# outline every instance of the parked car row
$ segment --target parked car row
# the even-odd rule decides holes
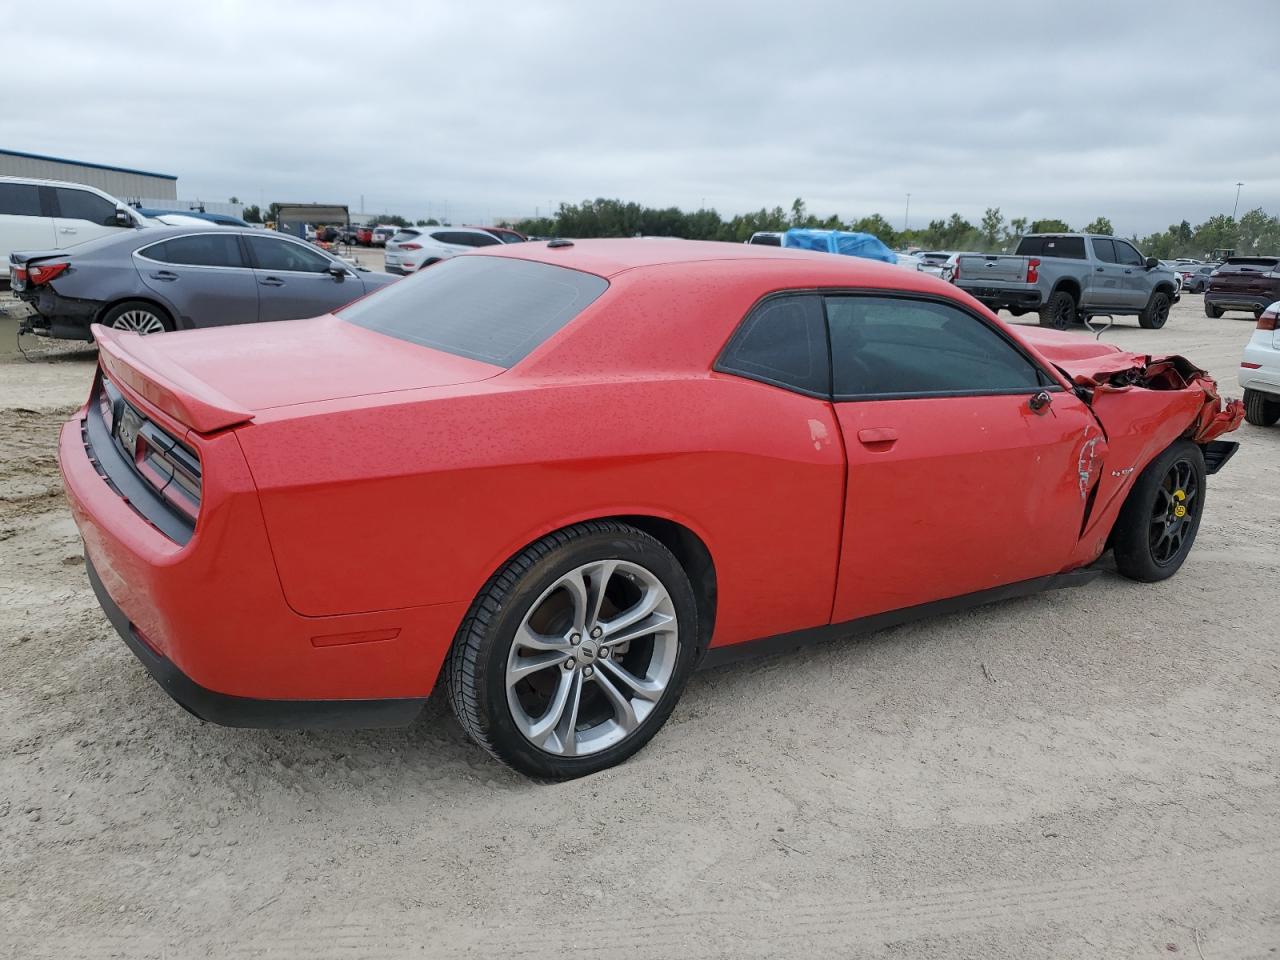
[[[9,255],[9,275],[13,292],[36,311],[24,321],[26,329],[49,336],[90,340],[92,324],[146,334],[219,325],[302,318],[327,313],[395,280],[392,276],[356,268],[298,238],[263,230],[215,227],[206,223],[201,227],[154,227],[105,236],[70,248],[16,251]]]

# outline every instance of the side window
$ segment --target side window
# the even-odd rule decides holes
[[[1114,242],[1110,239],[1099,238],[1095,237],[1091,241],[1096,259],[1102,262],[1109,263],[1115,263],[1117,262]]]
[[[1034,392],[1046,383],[1037,367],[1000,334],[980,320],[958,308],[938,302],[889,297],[830,296],[826,304],[830,335],[834,394],[838,400],[957,394],[975,395]]]
[[[1128,266],[1140,266],[1144,264],[1143,258],[1133,246],[1126,242],[1121,240],[1115,240],[1115,245],[1118,263]]]
[[[176,238],[141,249],[139,253],[146,258],[176,265],[189,265],[211,267],[244,267],[238,236],[230,233],[210,233]]]
[[[1075,236],[1055,237],[1042,237],[1042,244],[1041,255],[1048,257],[1053,257],[1075,259],[1085,259],[1085,247],[1083,237]]]
[[[41,211],[38,187],[33,184],[11,183],[0,183],[0,215],[25,216],[40,217]]]
[[[323,273],[327,272],[333,262],[322,254],[300,243],[264,236],[246,236],[255,265],[258,269],[294,272]]]
[[[826,396],[830,392],[828,351],[821,299],[818,295],[794,295],[770,299],[757,306],[741,324],[716,364],[716,369],[811,394]]]
[[[57,187],[55,190],[61,218],[86,220],[95,224],[110,226],[115,225],[115,205],[99,196],[80,189]]]

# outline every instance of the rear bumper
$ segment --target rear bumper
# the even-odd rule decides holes
[[[91,586],[110,623],[152,677],[175,702],[200,719],[225,726],[259,728],[324,728],[329,729],[403,726],[413,722],[426,703],[426,697],[364,700],[275,700],[243,697],[219,693],[202,686],[162,655],[150,648],[139,636],[129,619],[109,595],[91,560],[86,557],[86,568]]]
[[[35,315],[28,317],[25,326],[47,336],[69,339],[91,340],[90,326],[97,316],[102,306],[99,301],[78,299],[61,296],[49,286],[43,286],[35,290],[28,289],[17,293],[17,297],[35,310]]]
[[[970,286],[962,280],[956,285],[967,293],[986,304],[995,304],[1001,307],[1014,307],[1026,309],[1038,309],[1042,304],[1043,300],[1041,292],[1034,288],[1014,289],[975,284]]]
[[[234,431],[203,438],[200,447],[205,489],[200,515],[189,543],[179,544],[155,527],[95,470],[82,436],[84,410],[64,427],[57,451],[67,497],[101,603],[114,624],[165,689],[192,712],[216,722],[243,725],[378,725],[410,719],[430,692],[468,604],[450,603],[316,617],[301,616],[288,605],[280,586],[257,495]]]
[[[403,268],[398,265],[387,264],[383,267],[386,273],[401,276],[406,276],[410,275],[412,271]]]
[[[1269,293],[1259,292],[1230,292],[1206,290],[1204,297],[1205,303],[1223,309],[1241,310],[1255,312],[1261,311],[1280,298],[1273,292]]]

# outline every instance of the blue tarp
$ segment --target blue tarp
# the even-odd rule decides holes
[[[805,249],[866,258],[893,264],[897,262],[897,255],[872,234],[833,230],[807,229],[793,228],[786,231],[782,240],[782,247]]]

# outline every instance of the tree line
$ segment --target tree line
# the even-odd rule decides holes
[[[898,230],[879,212],[846,221],[835,213],[824,218],[809,212],[803,199],[796,198],[788,211],[780,206],[725,218],[713,209],[682,210],[677,207],[655,208],[616,199],[601,198],[574,204],[562,203],[553,216],[524,219],[500,224],[534,236],[585,238],[642,236],[669,236],[691,239],[743,242],[759,231],[784,231],[792,227],[845,230],[872,234],[894,249],[915,248],[999,252],[1008,249],[1025,233],[1073,231],[1064,219],[1016,217],[1006,220],[999,207],[988,208],[976,225],[957,213],[915,229]],[[1236,255],[1280,254],[1280,218],[1257,208],[1236,219],[1219,214],[1194,227],[1186,220],[1145,237],[1130,237],[1145,255],[1161,258],[1205,257],[1221,250],[1234,250]],[[373,221],[396,226],[449,226],[433,218],[413,221],[398,214],[384,212]],[[264,211],[254,205],[244,208],[243,219],[252,223],[277,220],[278,204],[273,203]],[[1101,216],[1077,228],[1084,233],[1115,234],[1110,219]]]
[[[976,225],[957,212],[919,228],[899,230],[879,212],[848,221],[835,214],[823,218],[809,212],[803,199],[796,199],[787,211],[780,206],[725,218],[712,208],[687,212],[676,207],[652,208],[633,202],[602,198],[575,204],[561,204],[554,216],[520,220],[506,225],[530,235],[561,237],[671,236],[692,239],[744,242],[757,231],[783,231],[793,227],[846,230],[873,234],[890,247],[1000,252],[1008,248],[1026,233],[1071,232],[1074,228],[1063,219],[1017,217],[1006,219],[999,207],[988,208]],[[1258,208],[1243,215],[1238,221],[1222,214],[1193,227],[1187,220],[1146,237],[1132,237],[1144,254],[1157,257],[1206,256],[1216,250],[1232,249],[1239,255],[1280,253],[1280,219]],[[1115,234],[1114,226],[1107,217],[1101,216],[1074,229],[1087,233]]]

